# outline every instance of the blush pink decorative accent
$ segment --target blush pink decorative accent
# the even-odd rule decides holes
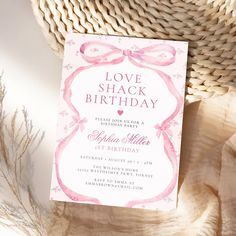
[[[110,44],[104,43],[97,41],[90,41],[81,45],[80,50],[81,56],[88,62],[94,64],[103,63],[105,58],[107,59],[108,57],[112,58],[109,61],[109,58],[107,62],[116,64],[122,62],[126,56],[131,61],[135,60],[136,61],[140,63],[145,63],[150,65],[161,66],[166,66],[171,64],[175,62],[176,50],[171,46],[164,44],[159,44],[146,47],[141,49],[135,50],[133,51],[128,49],[124,50],[118,48]],[[104,53],[99,54],[101,55],[95,56],[89,56],[87,53],[88,50],[91,50],[91,48],[104,48],[108,50],[108,52]],[[161,60],[158,59],[153,56],[156,53],[162,52],[162,51],[171,55],[171,56],[172,57]]]
[[[172,131],[171,131],[169,123],[168,125],[164,127],[165,126],[161,126],[158,124],[154,126],[155,130],[156,128],[157,130],[156,134],[158,138],[160,137],[163,132],[167,133],[170,137],[172,135]]]
[[[183,98],[178,92],[173,83],[170,76],[158,69],[155,67],[167,66],[175,62],[176,51],[174,47],[166,44],[160,44],[154,45],[133,51],[129,50],[130,49],[124,50],[120,49],[110,44],[104,43],[97,41],[90,41],[81,45],[80,50],[81,55],[84,60],[91,64],[91,65],[80,67],[73,72],[65,81],[65,85],[63,97],[68,106],[74,113],[74,118],[76,121],[76,125],[72,132],[59,143],[56,149],[56,174],[59,185],[65,194],[74,201],[82,201],[91,202],[97,204],[102,204],[98,199],[92,197],[81,195],[71,190],[64,185],[60,177],[59,168],[60,158],[61,154],[66,146],[77,133],[80,129],[81,133],[84,128],[84,123],[88,122],[85,118],[81,120],[79,112],[74,106],[71,101],[71,85],[75,77],[82,71],[93,67],[111,65],[122,63],[127,58],[134,65],[138,67],[151,70],[158,74],[165,83],[169,91],[175,98],[177,102],[176,107],[172,114],[168,117],[160,124],[155,125],[157,139],[162,135],[164,142],[164,150],[172,166],[173,172],[172,178],[170,182],[163,192],[148,199],[141,199],[130,201],[124,205],[128,207],[133,207],[137,205],[159,201],[168,196],[174,189],[176,185],[178,176],[178,165],[176,153],[173,145],[169,137],[171,134],[170,125],[170,121],[172,121],[181,110],[183,103]],[[94,48],[98,49],[101,48],[108,51],[97,56],[89,56],[87,52]],[[159,53],[162,52],[168,53],[172,56],[160,60],[155,57],[155,53]],[[156,66],[153,68],[149,66]]]
[[[79,120],[77,116],[73,116],[72,119],[73,117],[74,124],[79,124],[79,127],[82,133],[85,128],[85,123],[89,122],[88,121],[87,118],[82,118],[84,119]]]
[[[117,111],[118,115],[122,116],[120,115],[122,115],[124,111],[123,110],[119,110]]]

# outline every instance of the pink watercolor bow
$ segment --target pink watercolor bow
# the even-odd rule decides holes
[[[109,63],[115,64],[120,63],[127,57],[131,62],[135,64],[135,62],[144,63],[153,65],[158,66],[167,66],[175,62],[176,51],[174,47],[164,44],[159,44],[150,46],[140,49],[135,50],[125,49],[127,50],[120,49],[110,44],[97,41],[90,41],[81,45],[80,50],[81,55],[83,59],[90,63],[94,64]],[[156,53],[160,53],[161,51],[164,56],[166,56],[166,54],[170,54],[170,56],[162,60],[156,57]],[[101,48],[101,52],[98,56],[93,56],[95,51],[99,52]],[[88,51],[92,51],[93,55],[90,56]]]
[[[172,131],[170,129],[170,125],[169,124],[160,126],[159,124],[158,124],[154,126],[155,130],[156,128],[157,130],[156,134],[158,138],[159,138],[162,133],[164,132],[170,136],[172,135]]]
[[[78,124],[81,131],[82,132],[85,128],[85,123],[88,122],[87,118],[79,119],[79,118],[75,116],[71,117],[73,118],[73,125]]]

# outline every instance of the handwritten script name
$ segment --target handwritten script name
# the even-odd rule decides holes
[[[150,143],[150,142],[147,136],[143,136],[139,134],[136,133],[136,134],[129,133],[123,137],[116,137],[118,136],[114,133],[108,134],[104,131],[95,130],[87,136],[88,140],[93,142],[97,142],[98,144],[107,143],[119,143],[135,145],[149,145]]]

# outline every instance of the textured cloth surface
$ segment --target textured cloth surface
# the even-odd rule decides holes
[[[235,181],[236,177],[236,91],[231,90],[221,97],[211,98],[201,102],[190,104],[185,110],[182,147],[178,199],[178,205],[177,209],[171,212],[159,212],[144,210],[89,205],[65,203],[57,203],[57,217],[51,219],[51,225],[48,230],[48,235],[58,235],[109,236],[133,235],[136,236],[178,236],[201,236],[205,235],[210,236],[218,235],[227,236],[236,236],[236,185]]]
[[[58,55],[62,56],[66,32],[96,33],[100,34],[123,35],[163,39],[182,40],[189,41],[189,57],[187,79],[187,88],[186,101],[191,102],[216,95],[220,95],[226,93],[228,89],[228,85],[236,85],[235,73],[236,65],[236,0],[128,0],[67,0],[63,1],[59,0],[31,0],[34,12],[38,22],[51,47]]]

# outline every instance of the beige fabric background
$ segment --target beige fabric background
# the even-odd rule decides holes
[[[146,236],[201,236],[205,235],[210,236],[218,235],[227,236],[236,236],[236,186],[235,182],[236,178],[236,91],[232,90],[221,97],[211,98],[201,102],[190,104],[185,110],[180,174],[178,200],[178,207],[176,211],[164,213],[152,211],[121,208],[100,206],[64,203],[58,203],[59,208],[55,208],[57,217],[51,219],[51,224],[48,230],[48,235],[53,235],[58,236],[62,235],[105,236],[119,236],[123,235]]]

